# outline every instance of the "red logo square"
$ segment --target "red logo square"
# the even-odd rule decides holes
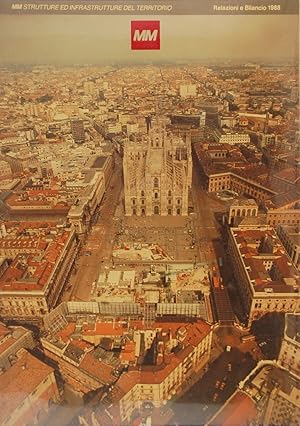
[[[131,50],[160,50],[160,21],[131,21]]]

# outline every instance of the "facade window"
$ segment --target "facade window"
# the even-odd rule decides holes
[[[180,202],[180,199],[177,199],[177,203],[179,206]]]
[[[145,193],[142,189],[141,193],[141,197],[144,197],[145,195]]]
[[[134,205],[136,204],[136,200],[134,198],[132,201],[133,206]]]
[[[153,186],[156,188],[160,187],[159,186],[159,180],[156,176],[153,181]]]
[[[168,215],[171,215],[172,213],[171,209],[168,209]]]
[[[155,199],[159,198],[158,197],[158,193],[156,191],[155,195]]]
[[[180,215],[180,209],[178,207],[177,211],[177,215]]]
[[[170,189],[168,192],[168,193],[169,198],[172,194]]]
[[[157,215],[159,214],[159,207],[158,206],[154,206],[154,214]]]

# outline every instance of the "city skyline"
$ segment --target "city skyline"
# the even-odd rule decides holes
[[[51,64],[55,65],[129,63],[166,62],[216,60],[224,60],[241,61],[245,59],[273,61],[279,60],[298,63],[298,16],[186,16],[158,17],[161,23],[161,49],[157,51],[131,51],[130,46],[130,21],[136,19],[151,19],[151,17],[142,17],[114,16],[115,24],[112,32],[111,26],[105,16],[1,16],[0,36],[2,41],[0,64]]]

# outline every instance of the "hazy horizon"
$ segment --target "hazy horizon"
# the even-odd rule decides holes
[[[59,65],[89,64],[93,65],[119,63],[133,64],[150,62],[159,63],[218,60],[232,60],[233,62],[246,60],[285,61],[298,63],[298,15],[234,16],[134,16],[106,16],[86,15],[80,16],[22,15],[18,16],[0,15],[0,64],[38,65],[42,64]],[[161,23],[161,49],[152,51],[132,51],[130,47],[130,22],[135,19],[144,20],[158,19]]]

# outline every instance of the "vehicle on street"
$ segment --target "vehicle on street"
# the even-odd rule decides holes
[[[249,341],[253,341],[255,340],[255,336],[251,334],[248,334],[241,337],[241,342],[244,343]]]
[[[222,382],[220,386],[220,390],[223,390],[226,384],[225,382]]]

